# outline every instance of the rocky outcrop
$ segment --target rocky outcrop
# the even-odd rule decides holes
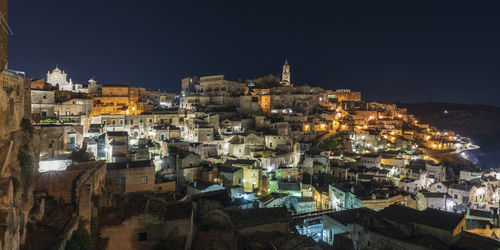
[[[30,116],[31,112],[30,91],[30,80],[20,76],[13,72],[4,69],[0,75],[0,149],[0,191],[0,249],[19,249],[26,237],[26,226],[29,219],[29,213],[33,205],[33,184],[35,169],[37,166],[38,159],[36,151],[33,141],[35,132],[31,123]]]

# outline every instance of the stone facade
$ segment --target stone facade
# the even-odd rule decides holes
[[[206,76],[200,78],[200,92],[206,95],[213,96],[225,96],[238,95],[244,92],[246,88],[246,84],[238,82],[228,80],[224,78],[224,75],[216,75],[214,76]]]
[[[82,92],[84,87],[80,84],[73,84],[72,79],[67,80],[67,74],[63,71],[61,71],[57,66],[52,72],[48,72],[47,75],[47,83],[49,83],[52,87],[56,87],[57,86],[59,90],[77,92]]]
[[[28,214],[33,204],[33,196],[32,189],[34,174],[38,161],[33,144],[33,134],[37,133],[33,129],[29,118],[31,113],[30,96],[30,80],[20,76],[15,72],[4,70],[0,74],[0,149],[0,186],[0,218],[1,224],[6,226],[0,226],[0,249],[19,249],[20,245],[26,240],[26,223],[29,221]],[[2,48],[1,53],[5,53],[1,60],[6,64],[6,47]],[[0,9],[6,7],[6,1],[0,1]],[[6,41],[1,40],[1,46],[6,46]],[[14,192],[14,182],[18,186],[15,188],[18,192]],[[6,15],[6,11],[2,13]]]

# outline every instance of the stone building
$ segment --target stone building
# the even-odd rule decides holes
[[[107,132],[106,135],[105,149],[104,150],[106,154],[106,158],[108,162],[114,162],[127,161],[128,157],[128,146],[129,142],[128,137],[128,133],[123,131],[118,132]]]
[[[195,76],[193,77],[187,77],[182,79],[181,82],[181,92],[184,94],[193,93],[197,93],[199,89],[199,78]]]
[[[67,154],[74,150],[78,150],[82,147],[83,137],[83,128],[81,125],[59,124],[44,124],[37,126],[40,132],[39,133],[40,138],[38,147],[40,151],[40,155],[42,159],[53,159],[55,156]]]
[[[107,163],[106,168],[107,168],[106,185],[107,190],[112,193],[115,194],[143,191],[155,191],[155,168],[153,163],[149,160],[145,160],[143,161],[133,161],[123,162]]]
[[[211,96],[228,96],[239,95],[244,93],[247,84],[238,82],[225,79],[224,75],[215,75],[213,76],[206,76],[200,78],[200,93]]]
[[[51,73],[50,70],[47,74],[47,80],[46,82],[50,84],[53,87],[58,87],[58,90],[77,92],[84,92],[88,90],[83,89],[83,88],[82,84],[73,84],[72,79],[67,80],[67,74],[63,71],[61,71],[57,66]]]
[[[151,192],[137,192],[124,195],[115,206],[104,207],[99,217],[99,222],[101,226],[102,224],[100,237],[105,239],[104,246],[105,249],[120,249],[124,250],[133,249],[152,249],[161,242],[179,242],[180,247],[184,248],[186,238],[192,230],[192,206],[191,202],[178,202],[165,200],[161,197],[155,197]]]
[[[235,185],[242,185],[243,182],[244,172],[243,168],[238,167],[226,166],[222,165],[218,167],[219,173],[219,175],[222,180],[223,184],[227,187],[231,187]]]
[[[361,92],[353,92],[349,89],[338,89],[335,91],[330,91],[326,92],[327,98],[336,100],[338,102],[344,102],[346,101],[357,102],[361,101]]]
[[[55,96],[53,91],[41,90],[31,90],[31,112],[32,116],[35,121],[39,121],[44,119],[56,117],[55,108]]]
[[[112,85],[108,86],[102,86],[102,95],[100,96],[94,97],[94,102],[93,115],[106,114],[124,114],[128,115],[139,114],[146,112],[152,111],[153,106],[147,103],[145,99],[146,95],[146,90],[143,88],[134,87],[130,87],[127,85]]]

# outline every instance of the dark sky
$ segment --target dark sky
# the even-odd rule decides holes
[[[15,36],[10,39],[10,68],[24,71],[33,78],[41,78],[57,64],[73,78],[74,82],[83,83],[93,76],[101,83],[123,83],[178,92],[181,78],[196,75],[224,74],[237,78],[247,78],[269,74],[280,74],[283,61],[288,58],[291,65],[292,82],[319,86],[327,89],[348,88],[361,91],[367,100],[416,102],[427,101],[490,104],[500,106],[500,36],[500,1],[360,1],[356,0],[336,1],[311,0],[291,1],[268,0],[264,1],[232,1],[92,0],[77,1],[73,0],[10,0],[9,5],[9,20]]]

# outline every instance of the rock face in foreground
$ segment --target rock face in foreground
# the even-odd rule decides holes
[[[414,103],[408,104],[404,103],[399,106],[408,108],[408,112],[412,113],[423,123],[431,123],[439,129],[447,129],[455,131],[459,134],[471,138],[473,143],[479,145],[481,148],[472,152],[472,156],[477,158],[477,164],[484,168],[500,168],[500,108],[492,106],[484,105],[457,104],[441,103]]]
[[[0,171],[0,249],[19,249],[20,245],[25,241],[26,235],[26,226],[30,219],[29,215],[33,205],[33,183],[34,175],[37,159],[34,147],[33,136],[35,132],[30,120],[31,108],[30,80],[5,70],[0,75]]]

